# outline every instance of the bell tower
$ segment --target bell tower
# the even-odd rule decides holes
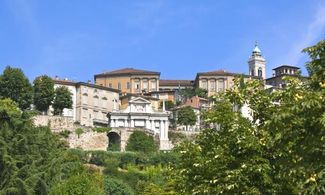
[[[254,50],[253,48],[252,54],[249,59],[248,61],[249,67],[249,75],[254,76],[258,76],[264,78],[262,79],[266,79],[266,72],[265,65],[266,67],[266,62],[262,55],[261,56],[261,51],[258,46],[257,41],[255,44]]]

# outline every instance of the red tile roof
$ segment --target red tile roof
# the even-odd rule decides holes
[[[110,71],[95,75],[95,78],[99,76],[123,76],[128,75],[126,76],[137,75],[160,75],[160,72],[156,72],[152,71],[143,70],[131,68],[122,68],[124,69],[113,70],[115,71]]]
[[[245,77],[259,78],[261,77],[247,75],[245,74],[236,73],[228,72],[224,70],[214,70],[216,71],[203,72],[199,72],[198,71],[197,76],[241,76],[241,75]]]

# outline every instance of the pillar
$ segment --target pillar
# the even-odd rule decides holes
[[[132,129],[135,125],[135,123],[134,119],[131,119],[131,127]]]

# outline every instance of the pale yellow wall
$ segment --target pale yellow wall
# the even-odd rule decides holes
[[[234,81],[232,81],[236,78],[233,76],[199,76],[198,79],[198,85],[200,88],[204,88],[208,90],[208,96],[214,95],[218,93],[226,90],[232,88],[234,84]],[[211,88],[210,82],[213,80],[215,84],[214,90],[213,88]],[[249,79],[251,78],[246,78],[245,76],[244,81],[250,80]],[[220,87],[221,81],[223,81],[223,87]],[[203,84],[204,82],[202,81],[206,81],[206,85],[205,88]],[[224,89],[222,90],[220,92],[220,90],[222,88]]]
[[[108,87],[110,87],[110,84],[112,84],[111,88],[118,89],[118,83],[122,84],[121,85],[121,89],[120,89],[122,93],[141,93],[144,88],[144,81],[147,80],[147,90],[149,91],[153,91],[152,80],[155,80],[155,89],[153,90],[157,91],[159,88],[159,76],[157,75],[139,75],[135,76],[116,76],[112,77],[112,76],[96,78],[96,84]],[[136,90],[135,83],[138,81],[140,87],[138,91]],[[130,89],[127,89],[127,82],[131,83],[130,84]]]
[[[129,77],[121,76],[117,76],[119,77],[105,77],[98,78],[96,79],[96,83],[97,85],[101,85],[106,87],[110,87],[112,88],[121,90],[123,92],[130,93],[131,91],[131,86],[132,86],[131,82],[131,78]],[[127,82],[131,83],[130,84],[130,89],[127,89]],[[122,84],[121,85],[121,89],[118,88],[118,83]],[[111,83],[111,87],[110,85]]]

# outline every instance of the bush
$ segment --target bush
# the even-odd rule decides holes
[[[149,135],[148,136],[145,132],[139,131],[134,131],[131,135],[128,141],[126,148],[127,151],[133,151],[137,152],[150,153],[154,152],[158,150],[157,144],[155,142],[153,137]]]
[[[65,129],[66,130],[64,130],[60,132],[59,133],[60,136],[64,138],[68,138],[71,132]]]
[[[78,138],[80,138],[80,135],[85,132],[84,131],[82,128],[78,128],[76,129],[75,130],[76,135],[77,133]]]
[[[91,156],[89,163],[94,164],[100,166],[104,166],[105,164],[106,159],[108,159],[108,156],[106,151],[92,151],[90,152]]]
[[[106,132],[107,133],[112,130],[111,129],[110,127],[95,127],[91,129],[94,130],[92,131],[99,133],[105,133]]]
[[[179,157],[178,153],[174,152],[166,152],[168,153],[158,152],[160,153],[156,153],[150,156],[148,165],[149,164],[154,165],[159,165],[166,166],[170,164],[177,164],[179,161]]]
[[[115,158],[110,158],[106,159],[105,163],[106,167],[105,165],[104,173],[108,175],[112,175],[116,176],[118,175],[119,161],[120,163],[119,159]]]
[[[93,194],[104,195],[105,193],[102,188],[100,180],[102,179],[98,178],[97,178],[93,175],[84,172],[84,173],[70,177],[70,178],[62,183],[60,183],[57,185],[52,189],[50,194],[57,195],[63,194],[68,195],[91,195]]]
[[[104,187],[107,195],[133,195],[134,193],[132,189],[127,184],[122,181],[118,179],[107,177],[105,177],[104,182]]]

